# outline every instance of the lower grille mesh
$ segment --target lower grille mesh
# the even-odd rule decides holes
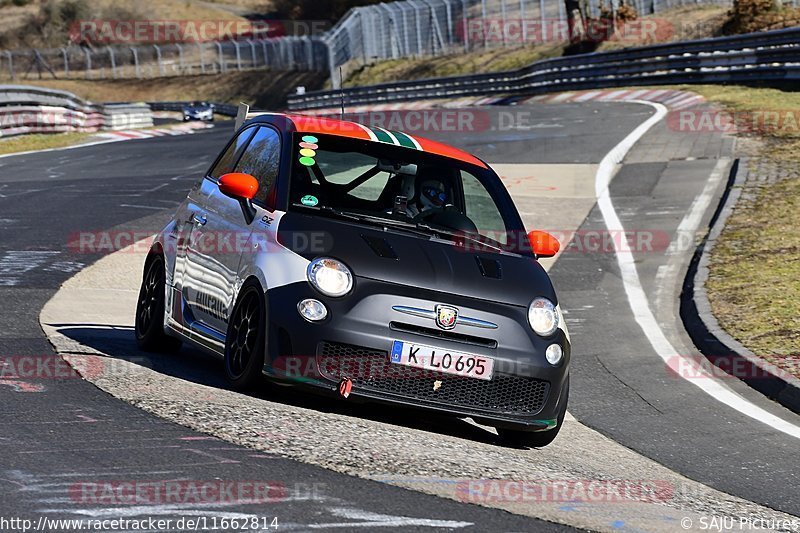
[[[321,375],[336,382],[348,377],[353,382],[354,388],[382,395],[401,396],[418,402],[476,410],[529,415],[537,414],[546,402],[550,386],[548,382],[532,378],[506,375],[495,373],[491,381],[467,378],[418,369],[391,363],[386,352],[345,344],[324,342],[319,345],[317,360]],[[441,386],[434,391],[434,383],[441,380]]]

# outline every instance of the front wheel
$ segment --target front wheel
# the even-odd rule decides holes
[[[230,318],[226,339],[225,354],[225,372],[227,380],[235,390],[244,391],[252,388],[261,381],[265,355],[265,342],[266,312],[263,291],[257,283],[251,283],[244,286],[239,296]]]
[[[552,443],[558,434],[563,424],[566,414],[569,395],[569,376],[562,390],[556,427],[547,431],[531,432],[498,428],[497,429],[500,439],[504,444],[515,447],[543,448]]]
[[[135,323],[135,331],[137,343],[140,349],[149,352],[174,352],[181,348],[181,341],[166,334],[164,330],[166,284],[165,273],[165,264],[162,256],[154,256],[147,264],[137,303]]]

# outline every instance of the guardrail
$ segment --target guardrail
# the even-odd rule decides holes
[[[68,92],[37,87],[10,85],[0,85],[0,137],[4,137],[32,133],[90,132],[102,130],[111,130],[153,126],[152,111],[146,104],[118,104],[98,105],[87,102]]]
[[[781,86],[800,81],[800,27],[728,37],[665,44],[608,52],[579,55],[539,61],[516,71],[427,79],[329,91],[314,92],[289,97],[289,109],[339,108],[343,94],[346,105],[385,103],[419,99],[498,94],[529,94],[625,86],[645,86],[682,84],[757,83],[770,86]]]

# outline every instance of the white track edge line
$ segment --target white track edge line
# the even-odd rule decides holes
[[[680,364],[682,368],[693,368],[693,378],[675,372],[681,377],[718,401],[751,418],[795,438],[800,438],[800,427],[778,417],[751,402],[724,386],[713,376],[684,355],[678,354],[662,330],[650,308],[648,299],[640,281],[632,252],[621,247],[619,243],[614,242],[616,256],[627,298],[636,321],[659,357],[669,366]],[[616,166],[648,131],[665,117],[668,111],[663,104],[633,99],[631,102],[653,107],[656,112],[626,137],[605,156],[598,167],[595,183],[597,201],[607,228],[610,232],[619,231],[624,229],[611,200],[608,187]]]

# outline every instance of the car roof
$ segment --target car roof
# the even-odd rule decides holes
[[[258,116],[278,116],[287,118],[292,122],[297,132],[301,133],[334,135],[361,140],[391,144],[409,149],[413,149],[454,159],[484,168],[489,168],[486,164],[478,158],[466,152],[442,143],[402,132],[392,131],[377,127],[371,127],[355,122],[324,117],[295,114],[285,114],[271,113]]]

